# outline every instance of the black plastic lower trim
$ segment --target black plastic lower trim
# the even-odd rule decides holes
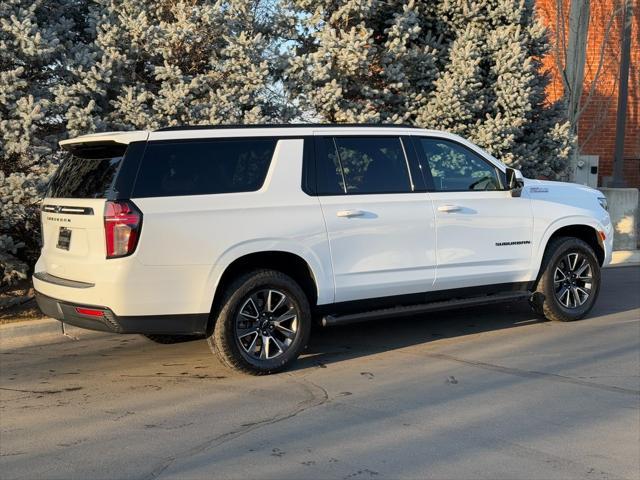
[[[440,301],[448,301],[458,299],[466,299],[483,295],[490,295],[511,292],[526,292],[532,290],[534,282],[519,282],[511,283],[495,284],[433,291],[374,298],[320,305],[316,307],[316,313],[320,315],[333,314],[343,315],[393,307],[417,305]]]
[[[358,313],[343,315],[328,315],[322,318],[322,326],[341,325],[366,321],[413,315],[467,307],[471,307],[523,300],[530,298],[531,293],[523,291],[515,291],[498,294],[493,294],[475,297],[438,301],[417,305],[401,306]]]
[[[136,334],[181,335],[205,335],[209,317],[209,313],[195,314],[132,316],[117,316],[107,307],[72,303],[53,298],[36,291],[36,300],[41,311],[46,315],[61,321],[67,324],[87,329],[117,333]],[[104,311],[102,316],[94,316],[82,315],[75,310],[79,307],[100,310]]]

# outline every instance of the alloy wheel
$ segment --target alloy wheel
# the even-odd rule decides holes
[[[584,255],[574,251],[563,256],[557,264],[554,273],[554,290],[556,298],[563,307],[570,309],[574,309],[580,307],[585,304],[592,294],[593,283],[592,270],[588,258]]]
[[[241,348],[248,356],[258,360],[270,360],[282,356],[290,347],[298,334],[298,317],[299,313],[293,301],[284,292],[274,289],[261,289],[248,296],[237,313],[235,325],[236,338]]]

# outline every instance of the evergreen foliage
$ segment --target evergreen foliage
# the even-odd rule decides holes
[[[57,103],[65,106],[68,133],[72,136],[93,131],[154,128],[182,124],[262,123],[287,118],[286,106],[273,87],[277,77],[279,59],[272,47],[282,26],[274,12],[273,2],[258,0],[197,1],[193,0],[102,0],[89,10],[89,24],[95,37],[90,54],[92,61],[88,66],[84,61],[72,66],[74,81],[70,87],[62,85],[54,89]]]
[[[545,30],[536,18],[533,2],[524,0],[369,0],[365,2],[357,0],[291,0],[290,11],[301,20],[297,54],[293,56],[287,78],[291,90],[302,99],[304,107],[319,119],[329,121],[410,123],[423,127],[449,131],[463,136],[483,147],[499,159],[531,176],[557,178],[563,174],[571,149],[572,141],[562,104],[545,104],[544,89],[549,79],[540,70],[540,60],[548,48]]]
[[[430,2],[421,2],[394,0],[387,1],[371,0],[364,1],[350,0],[337,2],[332,0],[291,0],[289,10],[292,16],[302,19],[296,54],[292,56],[286,80],[291,93],[300,99],[301,105],[311,116],[327,122],[371,123],[384,122],[406,123],[411,117],[411,112],[426,104],[419,92],[429,89],[437,75],[437,40],[429,23]]]
[[[63,16],[58,23],[50,21],[66,10],[58,1],[42,1],[6,0],[0,3],[0,286],[10,284],[26,277],[29,265],[33,265],[39,246],[39,231],[38,206],[40,195],[53,169],[49,156],[63,131],[63,125],[55,120],[57,113],[52,101],[51,86],[64,80],[64,47],[70,24]],[[73,2],[66,2],[66,8],[71,7]]]
[[[0,224],[0,283],[6,285],[24,278],[37,257],[39,237],[38,203],[58,158],[51,155],[60,139],[98,131],[144,129],[180,124],[259,123],[289,120],[293,111],[284,100],[278,83],[284,63],[276,42],[288,28],[272,1],[262,0],[207,1],[203,0],[97,0],[90,2],[79,0],[8,0],[0,4],[0,204],[2,216]]]
[[[563,173],[572,141],[561,105],[546,105],[544,91],[547,79],[540,71],[540,58],[547,50],[545,31],[535,18],[532,0],[17,0],[0,1],[0,285],[5,286],[25,277],[37,255],[39,239],[38,202],[57,161],[56,144],[60,139],[98,131],[155,128],[180,124],[264,123],[306,120],[337,122],[396,122],[446,130],[463,135],[527,175],[555,178]]]

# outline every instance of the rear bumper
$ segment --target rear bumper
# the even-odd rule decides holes
[[[152,266],[140,264],[134,257],[104,260],[100,263],[67,262],[68,264],[53,261],[47,262],[44,253],[36,265],[33,279],[34,289],[43,294],[66,302],[87,305],[107,305],[117,316],[155,316],[193,314],[209,314],[213,293],[207,289],[207,280],[211,271],[211,265],[184,265]]]
[[[143,334],[192,335],[202,335],[206,333],[208,314],[149,315],[141,316],[116,316],[110,308],[102,306],[79,304],[53,298],[36,291],[36,300],[41,311],[46,315],[68,324],[87,329],[116,333]],[[78,312],[76,308],[99,310],[103,312],[101,316],[85,315]]]

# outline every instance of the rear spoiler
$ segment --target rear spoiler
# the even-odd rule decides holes
[[[104,146],[110,145],[114,146],[119,145],[124,145],[125,149],[128,144],[134,142],[147,141],[150,131],[142,130],[140,131],[110,132],[99,133],[80,136],[72,139],[63,140],[59,142],[60,147],[65,150],[69,151],[73,153],[81,150],[90,149],[99,145]]]
[[[82,159],[102,159],[107,158],[120,157],[124,155],[129,145],[110,141],[103,141],[101,142],[74,143],[63,147],[65,151],[69,152],[75,157]]]

